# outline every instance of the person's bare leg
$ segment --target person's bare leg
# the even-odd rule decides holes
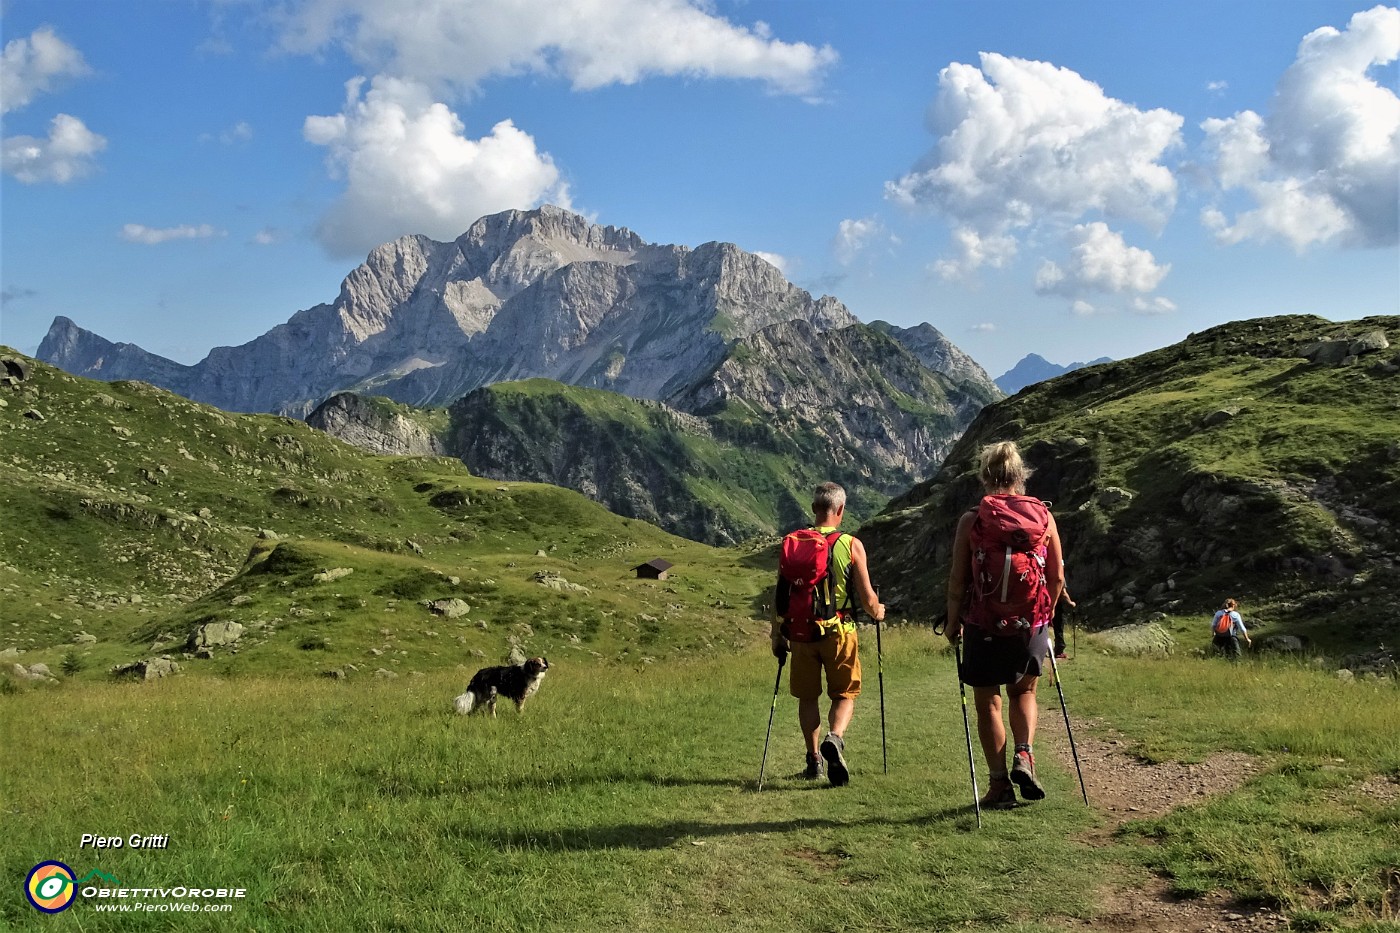
[[[1037,677],[1027,677],[1017,683],[1008,686],[1007,692],[1010,705],[1009,716],[1013,738],[1016,745],[1033,745],[1038,721],[1038,706],[1036,694]]]
[[[1006,732],[1002,717],[1002,700],[1000,687],[973,687],[977,719],[978,737],[991,774],[1004,776],[1007,772],[1006,757]]]
[[[817,755],[820,738],[821,717],[818,699],[798,699],[798,712],[800,728],[803,734],[808,754],[813,756]]]
[[[854,699],[846,697],[840,697],[832,700],[828,718],[829,731],[838,736],[843,736],[853,716]]]

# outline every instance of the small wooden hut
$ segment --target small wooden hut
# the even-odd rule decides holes
[[[674,565],[670,562],[660,558],[656,558],[634,568],[638,579],[646,579],[667,580],[668,572]]]

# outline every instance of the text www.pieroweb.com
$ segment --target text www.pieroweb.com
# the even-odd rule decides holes
[[[93,909],[98,912],[225,912],[233,910],[233,904],[202,904],[183,902],[146,903],[142,902],[128,903],[119,903],[108,902],[94,904]]]

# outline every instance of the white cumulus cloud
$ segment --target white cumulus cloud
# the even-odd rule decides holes
[[[550,155],[537,150],[534,139],[507,119],[499,122],[480,140],[467,137],[463,123],[445,104],[435,101],[425,85],[377,75],[365,91],[362,77],[348,82],[344,112],[333,116],[310,116],[304,122],[303,133],[308,142],[328,148],[327,162],[333,174],[346,181],[346,190],[321,221],[318,231],[321,242],[336,256],[363,255],[376,246],[405,234],[423,234],[441,240],[453,240],[482,215],[509,209],[525,209],[547,202],[569,208],[569,191]]]
[[[833,253],[837,261],[843,266],[849,266],[877,239],[883,237],[885,230],[883,225],[876,217],[860,219],[843,219],[838,226],[838,231],[831,244]]]
[[[789,259],[779,254],[762,251],[754,251],[754,254],[776,268],[786,276],[790,274],[791,263]]]
[[[27,38],[14,39],[6,43],[0,59],[0,113],[7,113],[25,106],[39,94],[52,91],[62,80],[89,74],[90,70],[81,52],[58,37],[51,27],[44,26],[36,30]]]
[[[470,91],[490,76],[535,73],[564,76],[578,90],[633,83],[652,75],[756,79],[781,92],[805,94],[817,87],[822,72],[838,59],[834,49],[776,40],[765,23],[745,28],[716,15],[704,0],[415,0],[410,13],[396,0],[299,0],[282,20],[281,46],[289,51],[312,53],[332,44],[342,47],[367,70]]]
[[[953,231],[952,236],[955,255],[951,258],[941,259],[932,264],[932,270],[942,278],[950,281],[965,278],[977,269],[985,265],[994,268],[1002,268],[1014,259],[1018,251],[1018,243],[1014,235],[1006,234],[981,234],[970,227],[960,226]]]
[[[1181,143],[1182,116],[1163,109],[1143,110],[1106,95],[1101,87],[1067,68],[985,52],[978,67],[953,62],[940,73],[938,93],[929,108],[926,123],[939,142],[912,172],[886,185],[886,197],[902,205],[932,209],[955,223],[955,254],[934,266],[945,278],[965,275],[984,265],[999,266],[1015,256],[1019,232],[1048,222],[1069,223],[1088,214],[1160,228],[1175,209],[1178,183],[1163,157]]]
[[[1300,252],[1316,244],[1370,247],[1394,245],[1400,237],[1400,99],[1393,88],[1377,83],[1370,71],[1400,58],[1400,9],[1381,6],[1354,14],[1344,31],[1324,26],[1302,38],[1295,60],[1278,81],[1267,117],[1248,110],[1229,118],[1204,121],[1207,160],[1223,193],[1238,189],[1254,205],[1230,217],[1225,206],[1213,205],[1202,212],[1202,221],[1222,243],[1280,239]]]
[[[153,228],[141,224],[129,223],[123,226],[119,235],[123,240],[148,245],[155,245],[174,240],[191,239],[206,239],[225,235],[223,232],[208,224],[194,225],[182,225],[165,228]]]
[[[1175,309],[1169,300],[1150,297],[1170,270],[1170,264],[1159,264],[1149,251],[1127,245],[1121,235],[1100,221],[1074,226],[1066,236],[1069,256],[1065,267],[1051,260],[1044,260],[1037,273],[1034,285],[1038,294],[1061,295],[1076,304],[1076,312],[1083,313],[1078,304],[1086,304],[1082,298],[1089,293],[1132,296],[1128,307],[1134,311],[1160,313]]]
[[[95,168],[94,157],[106,147],[107,139],[89,130],[81,120],[67,114],[59,114],[51,120],[49,137],[14,136],[4,139],[0,155],[0,164],[5,172],[26,184],[49,182],[64,184],[90,174]]]

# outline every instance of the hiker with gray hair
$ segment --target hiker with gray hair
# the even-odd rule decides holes
[[[990,785],[980,805],[991,808],[1015,806],[1017,786],[1025,800],[1042,800],[1046,792],[1036,776],[1033,749],[1038,716],[1036,685],[1051,647],[1049,633],[1053,612],[1064,587],[1063,553],[1055,520],[1044,503],[1025,494],[1030,471],[1013,441],[986,445],[981,451],[979,477],[985,494],[977,507],[962,515],[957,527],[946,594],[947,628],[944,634],[952,645],[966,645],[958,677],[974,691],[979,740],[990,771]],[[1011,769],[1007,768],[1007,732],[1002,713],[1004,684],[1014,749]]]

